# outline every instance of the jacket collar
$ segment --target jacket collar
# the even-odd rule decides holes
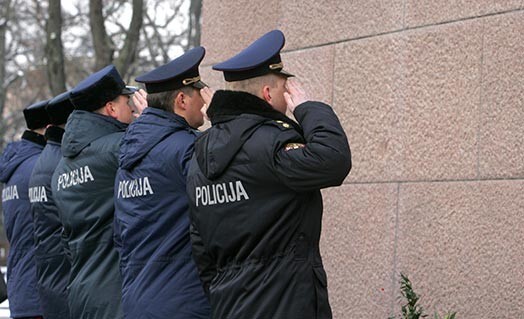
[[[118,121],[111,117],[92,112],[81,110],[75,110],[68,118],[65,131],[62,142],[62,152],[65,157],[74,157],[93,141],[103,136],[118,132],[124,132],[127,127],[127,124]]]
[[[160,118],[168,120],[170,122],[175,122],[174,125],[185,127],[192,129],[185,119],[185,118],[175,113],[166,111],[165,110],[153,107],[147,107],[143,112],[141,116],[145,115],[147,116],[152,115],[157,118]],[[139,121],[141,118],[140,116],[135,122]],[[166,123],[160,123],[160,125],[166,125]]]
[[[242,114],[252,114],[275,120],[280,120],[293,126],[296,130],[302,134],[302,129],[298,124],[283,114],[273,109],[270,104],[256,96],[246,92],[223,90],[218,90],[214,95],[211,103],[207,111],[207,114],[213,125],[222,122],[233,119]]]
[[[63,135],[65,131],[65,130],[60,127],[56,126],[51,126],[47,128],[45,133],[45,137],[48,142],[54,142],[60,144],[62,140]]]
[[[182,117],[174,113],[152,107],[147,107],[139,118],[130,124],[121,141],[120,147],[119,166],[125,169],[130,169],[139,163],[156,145],[164,140],[170,135],[178,131],[184,130],[196,133],[197,131],[190,127],[186,120]],[[173,145],[175,148],[180,146]]]
[[[46,140],[44,136],[42,135],[29,130],[27,130],[23,133],[22,138],[23,139],[32,142],[39,145],[44,146],[46,145]]]

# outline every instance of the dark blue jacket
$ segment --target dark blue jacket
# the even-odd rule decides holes
[[[125,318],[209,318],[210,310],[192,257],[189,230],[188,203],[186,192],[186,177],[189,161],[193,152],[193,143],[197,133],[178,115],[154,108],[147,108],[141,116],[130,125],[122,141],[119,168],[115,182],[115,240],[120,242],[121,266],[123,281],[123,292],[122,301]]]
[[[5,184],[2,194],[2,202],[4,218],[4,225],[10,246],[7,268],[7,284],[10,309],[12,318],[37,316],[42,314],[36,286],[37,282],[34,255],[33,223],[28,193],[28,185],[32,170],[45,144],[43,136],[26,130],[21,141],[11,143],[6,148],[0,162],[0,181]]]
[[[67,302],[67,294],[66,290],[69,277],[70,263],[67,258],[62,235],[62,226],[51,190],[51,179],[54,171],[62,156],[61,148],[61,141],[64,131],[61,127],[51,126],[46,131],[47,144],[41,154],[34,168],[29,184],[29,194],[34,225],[35,255],[38,282],[37,286],[44,318],[49,319],[69,319],[69,308]]]
[[[121,303],[121,279],[119,271],[119,259],[113,243],[113,224],[114,210],[113,191],[115,175],[118,168],[118,157],[120,140],[127,125],[110,117],[87,111],[76,110],[69,116],[66,126],[66,131],[62,140],[62,157],[52,177],[52,189],[55,202],[59,210],[69,251],[71,252],[71,266],[68,301],[72,319],[115,319],[122,318]]]

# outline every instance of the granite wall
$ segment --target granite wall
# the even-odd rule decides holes
[[[524,318],[524,0],[493,1],[411,0],[359,0],[347,1],[303,0],[229,1],[204,0],[203,13],[202,44],[208,52],[202,66],[203,79],[216,88],[223,88],[222,74],[211,70],[211,65],[228,58],[266,32],[279,27],[285,34],[287,42],[282,55],[286,69],[297,75],[314,98],[332,104],[345,127],[353,153],[353,169],[343,186],[324,190],[325,207],[321,248],[328,275],[330,298],[335,318],[385,318],[399,311],[399,272],[407,274],[422,297],[421,303],[430,311],[456,310],[460,319],[500,318]]]

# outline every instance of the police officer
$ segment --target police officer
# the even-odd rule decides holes
[[[36,267],[34,257],[35,248],[33,237],[33,225],[28,188],[30,177],[35,164],[46,143],[44,136],[45,128],[49,123],[49,119],[45,110],[48,101],[42,101],[29,106],[23,112],[28,129],[23,133],[21,141],[10,143],[4,151],[0,165],[0,181],[5,184],[2,193],[2,200],[4,219],[4,225],[10,246],[7,267],[7,284],[10,310],[12,318],[41,318],[42,314],[37,288]]]
[[[320,189],[341,184],[349,172],[351,164],[349,146],[344,132],[332,108],[324,103],[310,101],[299,84],[287,79],[292,75],[284,71],[280,51],[284,44],[284,35],[276,29],[264,35],[234,57],[212,68],[223,72],[228,90],[215,92],[207,113],[213,125],[195,141],[195,157],[191,162],[187,184],[191,212],[193,249],[200,275],[210,298],[213,318],[267,318],[278,319],[331,318],[325,274],[319,250],[322,214],[322,200]],[[284,115],[286,111],[293,112],[298,124]]]
[[[114,179],[118,165],[119,143],[125,129],[135,116],[129,103],[130,96],[136,90],[126,87],[117,70],[112,64],[88,77],[71,90],[70,97],[75,109],[68,118],[61,146],[63,156],[52,177],[52,190],[56,205],[59,209],[68,247],[71,253],[71,268],[68,300],[71,318],[113,319],[122,317],[121,304],[121,280],[118,255],[113,243],[113,222],[114,212],[113,195]]]
[[[192,257],[189,233],[189,216],[186,189],[186,178],[189,161],[193,153],[193,144],[198,133],[196,129],[204,123],[202,111],[204,100],[200,93],[210,91],[200,79],[198,68],[205,54],[204,48],[198,46],[170,62],[136,78],[137,82],[144,83],[148,92],[147,101],[148,107],[139,118],[129,126],[122,140],[118,172],[115,183],[115,238],[121,242],[121,270],[123,278],[122,304],[125,318],[172,318],[183,319],[210,318],[209,303],[205,295]]]
[[[62,156],[60,147],[66,121],[68,117],[73,110],[73,106],[69,99],[69,92],[65,92],[50,100],[46,108],[50,123],[45,132],[47,143],[35,165],[29,184],[29,195],[34,226],[35,252],[35,258],[38,282],[37,286],[44,318],[49,319],[69,319],[69,308],[67,302],[67,294],[66,289],[69,277],[70,263],[66,255],[65,245],[62,240],[62,226],[51,190],[51,178],[56,167]]]

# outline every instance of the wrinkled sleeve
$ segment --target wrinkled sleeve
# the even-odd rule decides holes
[[[192,223],[190,227],[190,235],[192,246],[193,257],[197,266],[200,278],[202,282],[205,293],[209,298],[209,287],[213,278],[216,274],[216,268],[214,263],[211,257],[207,252],[205,248],[201,237],[198,231],[193,223]]]
[[[300,143],[298,133],[292,129],[281,132],[273,144],[272,155],[272,169],[282,183],[296,191],[307,191],[341,185],[351,168],[351,154],[347,138],[338,118],[330,106],[319,102],[305,102],[297,107],[294,113],[295,117],[302,127],[304,134],[305,143]],[[288,146],[298,144],[298,147],[293,148]]]
[[[70,249],[68,243],[69,233],[67,232],[65,227],[62,227],[61,236],[61,244],[65,255],[67,259],[71,264],[73,259],[71,250]]]
[[[110,153],[108,153],[109,158],[108,161],[108,166],[110,165],[112,171],[114,170],[113,180],[116,180],[116,177],[119,167],[120,145],[122,136],[120,136],[118,143],[114,143]],[[120,225],[118,219],[114,213],[113,216],[113,221],[112,225],[113,231],[113,240],[114,246],[121,257],[121,251],[122,245]],[[116,194],[118,187],[114,187],[114,199],[117,197]]]
[[[182,170],[182,173],[185,178],[187,178],[189,167],[190,162],[192,158],[194,151],[194,138],[189,142],[188,140],[188,142],[183,149],[182,152],[180,160],[180,166]]]
[[[114,246],[117,251],[119,254],[119,256],[121,256],[122,242],[121,235],[120,224],[117,217],[115,216],[113,219],[113,238]]]
[[[69,244],[70,230],[65,226],[62,212],[58,206],[55,201],[55,203],[56,210],[58,217],[59,221],[62,225],[60,236],[61,236],[61,243],[65,256],[71,264],[73,259],[71,250]],[[51,187],[51,191],[52,193],[52,189]],[[54,195],[53,193],[53,197],[54,199]]]

